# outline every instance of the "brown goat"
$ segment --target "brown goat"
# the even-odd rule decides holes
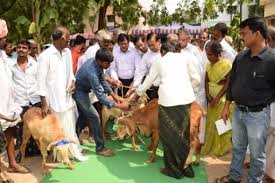
[[[190,149],[188,157],[185,163],[186,168],[189,164],[193,163],[192,162],[192,157],[195,151],[196,153],[196,159],[194,164],[197,165],[199,165],[200,159],[200,142],[199,137],[200,125],[202,121],[203,118],[206,114],[205,110],[198,104],[195,102],[193,102],[191,106],[190,121]]]
[[[143,107],[134,111],[129,116],[123,117],[118,118],[117,123],[118,127],[117,132],[117,138],[122,139],[127,135],[132,137],[132,149],[136,150],[135,136],[137,132],[141,133],[143,135],[148,136],[146,137],[152,136],[152,144],[148,146],[148,150],[152,151],[152,155],[149,158],[147,162],[150,163],[154,162],[156,159],[156,151],[159,141],[159,133],[158,112],[158,99],[153,99]]]
[[[148,97],[145,95],[141,96],[136,102],[130,104],[130,109],[126,111],[121,109],[117,108],[114,107],[109,109],[105,106],[102,107],[102,114],[101,112],[102,120],[102,127],[103,131],[104,131],[106,124],[110,117],[112,117],[116,119],[118,119],[122,114],[123,113],[131,114],[134,110],[144,107],[145,105],[148,101]],[[128,101],[129,102],[130,102],[132,97],[133,97],[133,94],[127,98],[124,99]]]
[[[46,166],[47,155],[48,157],[47,151],[53,147],[54,152],[58,151],[64,164],[66,164],[70,169],[74,168],[73,162],[69,159],[69,144],[65,143],[65,144],[56,145],[60,142],[65,141],[71,143],[74,141],[66,141],[66,137],[61,126],[56,116],[53,112],[49,114],[44,118],[42,118],[42,113],[41,108],[33,107],[26,112],[23,117],[24,124],[23,125],[23,141],[20,150],[22,157],[21,163],[24,164],[25,157],[25,153],[26,145],[31,136],[37,142],[41,152],[43,159],[42,158],[41,170],[42,174],[47,173]]]

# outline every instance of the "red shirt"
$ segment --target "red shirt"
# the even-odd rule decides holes
[[[81,51],[76,47],[75,46],[72,50],[72,54],[73,68],[73,73],[75,74],[77,70],[78,59],[81,55]]]

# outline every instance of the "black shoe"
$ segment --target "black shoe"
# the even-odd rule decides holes
[[[225,176],[224,176],[215,180],[217,181],[214,183],[239,183],[242,181],[238,181],[231,179],[229,175]]]
[[[193,169],[191,165],[188,166],[188,167],[183,170],[183,175],[189,178],[193,178],[195,175]]]

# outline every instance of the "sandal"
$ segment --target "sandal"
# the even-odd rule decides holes
[[[16,173],[25,174],[30,173],[30,171],[24,167],[19,165],[14,166],[16,167],[8,167],[7,172],[12,173]]]
[[[220,178],[216,179],[216,181],[214,182],[219,183],[239,183],[242,181],[237,181],[233,179],[231,179],[229,175],[225,176],[224,176]]]

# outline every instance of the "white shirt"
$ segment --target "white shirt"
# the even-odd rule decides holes
[[[0,105],[0,113],[8,117],[14,117],[12,116],[18,117],[18,120],[14,122],[7,122],[4,120],[0,119],[0,123],[3,129],[4,130],[8,128],[8,127],[15,126],[20,120],[20,114],[22,111],[22,109],[19,104],[18,105],[15,101],[14,91],[12,87],[12,84],[8,77],[3,59],[1,57],[0,60],[0,86],[1,84],[0,96],[1,100]]]
[[[195,97],[193,87],[195,91],[199,87],[200,79],[199,75],[196,72],[194,68],[192,68],[192,64],[187,64],[191,58],[186,53],[185,57],[186,61],[181,61],[180,57],[181,53],[175,53],[169,52],[164,56],[155,62],[152,66],[149,73],[144,82],[137,90],[137,94],[140,96],[146,92],[146,90],[150,88],[154,80],[158,77],[160,78],[160,84],[158,93],[159,95],[159,104],[165,106],[170,107],[168,106],[184,105],[189,104],[195,101]]]
[[[12,65],[10,67],[11,72],[11,76],[15,93],[15,101],[21,105],[22,106],[28,106],[30,103],[33,104],[40,102],[40,96],[36,93],[37,91],[37,77],[36,79],[38,63],[30,56],[28,56],[28,60],[27,67],[24,73],[22,70],[16,62]]]
[[[226,39],[222,39],[222,41],[220,43],[223,49],[222,53],[221,54],[222,57],[227,59],[231,61],[232,62],[233,62],[235,58],[238,53],[224,40]]]
[[[136,52],[134,48],[131,47],[130,46],[126,52],[122,52],[121,50],[118,52],[114,53],[114,60],[111,64],[110,69],[109,67],[109,72],[112,78],[112,79],[117,80],[120,78],[123,79],[130,79],[134,78],[134,82],[136,80],[137,76],[138,69],[137,69],[141,59],[140,55]]]
[[[85,51],[84,55],[86,60],[90,59],[91,58],[95,58],[96,53],[100,48],[99,44],[97,42],[95,45],[91,46]]]
[[[195,92],[196,100],[197,103],[204,107],[206,107],[205,87],[205,82],[206,66],[207,60],[203,59],[202,54],[196,46],[192,47],[187,47],[187,50],[186,48],[181,50],[181,53],[185,53],[183,52],[190,54],[190,55],[193,59],[192,58],[193,65],[196,70],[196,71],[200,76],[201,80],[199,89]],[[184,54],[182,59],[184,60]]]
[[[14,65],[12,64],[16,63],[17,59],[17,54],[13,54],[12,56],[8,56],[5,52],[4,50],[2,53],[2,56],[6,65],[9,66]]]
[[[49,48],[42,52],[38,58],[38,70],[37,74],[38,84],[38,91],[37,93],[41,96],[46,96],[49,106],[56,112],[64,112],[68,110],[75,105],[75,104],[70,93],[67,92],[70,85],[75,79],[72,68],[72,59],[71,52],[68,48],[62,49],[62,54],[56,49],[54,45],[51,45]]]
[[[138,67],[138,73],[139,73],[138,77],[134,83],[134,85],[132,86],[136,87],[140,85],[143,79],[143,77],[148,75],[151,67],[153,63],[157,61],[157,60],[161,58],[161,56],[160,52],[154,52],[149,49],[148,50],[145,54],[144,54]],[[154,86],[159,86],[160,83],[159,79],[156,79],[153,83]]]
[[[183,50],[187,51],[188,53],[192,54],[200,61],[202,58],[202,53],[197,46],[193,45],[189,43],[187,45]]]
[[[120,52],[120,45],[119,47],[118,43],[114,43],[116,44],[113,46],[113,55],[114,55],[118,52]],[[131,42],[129,42],[129,47],[131,48],[135,48],[135,45]]]

